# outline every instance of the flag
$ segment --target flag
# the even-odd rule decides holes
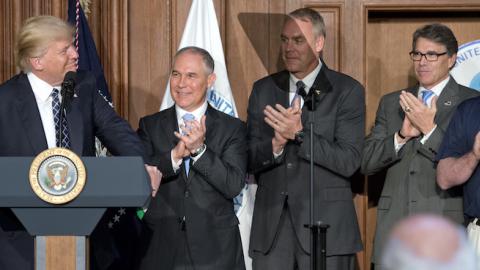
[[[190,46],[194,46],[202,48],[208,51],[214,60],[215,64],[215,68],[216,80],[212,88],[207,90],[207,102],[216,109],[232,116],[238,117],[236,108],[228,78],[220,33],[214,6],[212,0],[193,0],[189,13],[180,44],[178,49]],[[234,198],[235,210],[240,223],[239,226],[242,242],[246,268],[248,270],[252,269],[251,263],[251,259],[248,255],[248,249],[249,243],[251,222],[252,218],[256,186],[252,184],[246,184],[240,195]],[[170,107],[174,104],[169,90],[170,86],[168,82],[160,111]]]
[[[68,13],[68,22],[74,26],[76,30],[74,44],[79,55],[78,64],[78,70],[86,70],[92,72],[96,78],[98,90],[103,97],[110,103],[112,101],[104,74],[92,35],[89,28],[88,23],[79,0],[69,0]],[[78,18],[76,17],[78,12]]]
[[[458,83],[463,85],[474,89],[480,92],[480,54],[476,53],[480,51],[480,40],[475,40],[459,46],[457,54],[456,62],[450,73]]]
[[[140,231],[140,226],[135,214],[135,209],[131,208],[109,208],[103,216],[90,236],[90,269],[95,270],[111,270],[133,269],[135,244],[139,237]],[[113,107],[111,97],[108,88],[99,56],[84,13],[79,0],[69,0],[68,5],[68,22],[72,24],[75,28],[74,46],[75,46],[79,55],[78,64],[78,70],[84,70],[89,71],[95,76],[99,94]],[[97,139],[97,156],[105,156],[106,151]]]

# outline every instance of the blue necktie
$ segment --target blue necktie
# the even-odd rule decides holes
[[[182,116],[182,117],[186,129],[190,129],[190,126],[188,125],[188,121],[194,121],[195,119],[194,115],[190,113],[187,113]],[[188,177],[190,165],[190,157],[185,157],[184,156],[183,161],[185,165],[185,170],[187,177]],[[182,133],[184,135],[185,135],[183,131]]]
[[[53,89],[52,96],[52,108],[54,120],[56,137],[56,146],[65,148],[70,149],[70,145],[69,132],[66,116],[64,110],[62,113],[61,110],[61,105],[59,97],[59,90],[57,89]],[[62,122],[61,124],[60,122],[60,114],[63,113]],[[60,143],[60,131],[62,134],[62,140]]]
[[[296,83],[296,85],[297,89],[293,99],[292,98],[292,103],[291,101],[290,106],[292,106],[295,101],[295,99],[302,98],[304,99],[307,94],[306,93],[305,89],[306,85],[301,80]]]
[[[424,104],[428,106],[428,102],[429,98],[433,96],[434,94],[434,92],[430,90],[426,89],[427,90],[422,91],[422,100]]]

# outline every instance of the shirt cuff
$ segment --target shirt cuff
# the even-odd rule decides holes
[[[423,145],[426,142],[435,130],[437,126],[436,124],[433,129],[427,134],[426,133],[420,141]]]
[[[393,137],[394,139],[394,148],[396,153],[398,153],[398,151],[406,144],[404,143],[399,143],[396,138],[396,134],[395,133]]]
[[[276,159],[282,155],[284,151],[284,148],[282,149],[281,150],[279,153],[275,153],[275,151],[273,154],[275,159]]]
[[[173,156],[171,151],[171,160],[173,171],[176,173],[179,168],[180,170],[180,167],[183,161],[183,159],[181,159],[177,162],[174,161]]]

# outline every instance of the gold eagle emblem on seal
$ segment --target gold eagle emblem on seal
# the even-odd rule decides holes
[[[78,196],[84,188],[86,181],[86,172],[84,164],[78,156],[73,152],[65,148],[52,148],[44,151],[35,157],[31,165],[29,173],[29,179],[31,187],[35,194],[41,199],[52,204],[64,204],[70,202]]]

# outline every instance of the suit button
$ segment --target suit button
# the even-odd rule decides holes
[[[184,193],[184,197],[187,198],[189,197],[189,192],[187,189]]]
[[[286,191],[280,193],[282,194],[280,195],[284,196],[288,196],[288,192],[284,192]]]
[[[287,163],[287,169],[292,169],[294,167],[293,163]]]
[[[409,174],[411,175],[413,175],[417,172],[413,171],[410,171]]]

